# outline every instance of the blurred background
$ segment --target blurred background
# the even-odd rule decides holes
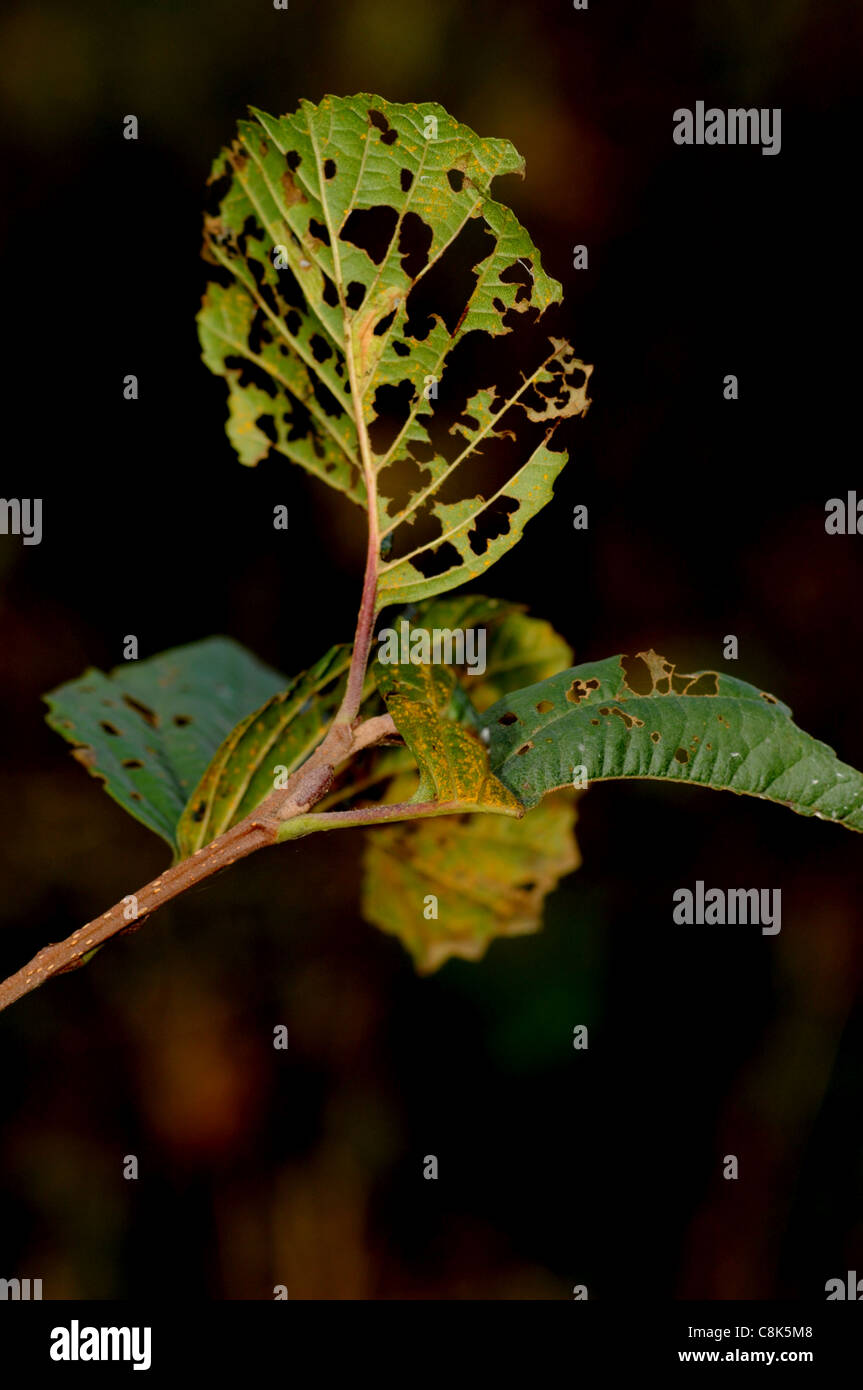
[[[527,158],[527,178],[499,183],[566,292],[561,326],[594,371],[590,416],[565,428],[572,456],[550,504],[484,586],[552,620],[583,660],[655,646],[685,669],[725,668],[788,701],[800,725],[863,768],[859,699],[863,538],[825,535],[824,501],[862,484],[858,434],[859,212],[856,206],[863,9],[851,0],[593,0],[585,13],[568,4],[426,3],[229,0],[11,2],[1,21],[3,314],[8,340],[1,495],[45,499],[42,545],[0,536],[0,967],[5,975],[160,871],[166,848],[106,797],[44,723],[40,695],[86,668],[117,665],[126,633],[138,635],[141,654],[225,632],[291,674],[352,633],[363,559],[359,515],[283,461],[242,470],[224,436],[225,387],[200,364],[194,319],[207,274],[198,259],[204,179],[248,102],[277,113],[329,93],[375,92],[392,101],[436,100],[481,134],[508,137]],[[543,931],[418,979],[399,943],[362,922],[358,910],[360,837],[348,832],[254,856],[0,1016],[0,1276],[42,1277],[45,1297],[269,1299],[279,1283],[295,1298],[568,1298],[579,1283],[595,1298],[823,1298],[825,1281],[863,1267],[863,925],[860,839],[751,798],[639,782],[598,785],[580,801],[581,867],[548,900]],[[782,934],[673,927],[670,895],[700,878],[709,885],[782,888]],[[782,107],[782,152],[674,146],[671,113],[696,102]],[[272,530],[274,504],[290,505],[290,531]],[[725,635],[739,637],[739,663],[721,662]],[[123,376],[139,375],[140,401],[122,400]],[[722,400],[725,374],[739,375],[740,401]],[[572,1028],[589,1026],[589,1051],[572,1051]],[[722,1180],[724,1155],[738,1155],[740,1180]],[[571,529],[577,503],[589,506],[589,531]],[[122,139],[124,115],[139,117],[139,141]],[[438,1156],[439,1181],[422,1179],[424,1155]],[[572,269],[574,245],[588,245],[589,270]],[[139,1180],[123,1180],[124,1156],[138,1156]],[[276,1025],[289,1027],[289,1051],[272,1048]]]

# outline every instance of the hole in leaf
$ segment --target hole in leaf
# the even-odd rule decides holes
[[[255,420],[256,425],[273,444],[278,443],[278,435],[275,420],[272,414],[263,414]]]
[[[364,251],[377,266],[382,262],[388,248],[392,242],[398,220],[398,216],[394,208],[382,204],[369,209],[354,209],[347,219],[340,233],[341,240],[351,243]]]
[[[381,497],[390,499],[386,510],[389,517],[395,517],[403,511],[412,497],[430,482],[432,475],[409,456],[396,460],[379,473],[379,488]]]
[[[100,726],[104,732],[111,736],[118,737],[120,736],[120,731],[112,724],[107,721],[100,721]]]
[[[315,377],[312,382],[314,396],[328,417],[338,417],[344,414],[343,407],[327,385]]]
[[[499,279],[503,283],[516,283],[519,287],[516,294],[516,302],[530,299],[533,283],[531,270],[518,259],[513,264],[500,273]]]
[[[329,247],[331,243],[329,232],[325,224],[315,219],[310,219],[308,224],[309,230],[313,236],[325,245]]]
[[[469,543],[475,555],[484,555],[490,542],[509,533],[510,527],[510,516],[519,510],[520,504],[517,499],[501,496],[484,508],[477,518],[474,527],[468,534]]]
[[[230,355],[225,358],[225,366],[230,369],[238,371],[238,385],[243,388],[253,384],[272,398],[277,394],[276,386],[269,374],[256,364],[249,361],[245,358],[234,355]]]
[[[524,755],[533,748],[533,741],[528,741],[516,750],[516,755]]]
[[[642,657],[622,656],[621,665],[624,672],[626,687],[635,694],[645,696],[649,695],[655,686],[649,667]]]
[[[159,717],[154,711],[133,697],[127,694],[123,694],[122,698],[127,707],[135,712],[149,725],[154,728],[159,727]]]
[[[415,394],[413,384],[406,379],[397,385],[385,384],[377,388],[373,403],[377,418],[372,421],[368,429],[369,438],[373,452],[377,454],[385,454],[405,422]]]
[[[122,766],[127,769],[133,770],[137,769],[141,769],[145,766],[141,760],[134,758],[130,758],[122,760]]]
[[[325,178],[329,180],[336,176],[337,168],[336,163],[332,158],[328,158],[324,163],[323,169]]]
[[[333,354],[331,346],[321,335],[316,333],[311,336],[310,345],[315,360],[319,363],[323,362],[329,359]]]
[[[393,323],[397,311],[394,309],[391,313],[387,315],[376,324],[373,330],[374,336],[384,336]]]
[[[366,292],[366,287],[361,281],[353,280],[348,283],[345,297],[346,303],[349,309],[356,310],[362,305]]]
[[[501,716],[500,716],[497,722],[502,725],[508,726],[518,721],[518,716],[512,712],[508,712]]]
[[[399,235],[398,249],[402,259],[402,268],[412,281],[425,269],[428,262],[428,253],[432,243],[433,235],[431,227],[415,213],[410,211],[404,215]]]
[[[463,564],[462,558],[454,545],[447,541],[434,549],[429,549],[415,556],[412,561],[413,565],[424,578],[433,578]]]
[[[400,172],[400,184],[402,191],[407,192],[410,190],[413,182],[413,174],[408,168],[402,168]]]
[[[450,334],[454,333],[476,284],[475,266],[488,257],[496,245],[495,240],[482,218],[471,219],[456,239],[411,289],[406,300],[406,320],[405,336],[424,340],[433,326],[432,314],[441,318]]]
[[[464,184],[464,180],[465,176],[463,171],[456,169],[450,169],[447,173],[447,178],[450,188],[456,192],[461,192]]]

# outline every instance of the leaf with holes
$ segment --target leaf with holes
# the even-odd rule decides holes
[[[790,709],[770,694],[734,677],[709,671],[683,675],[666,659],[649,650],[633,659],[618,656],[572,669],[506,696],[484,712],[494,773],[529,808],[549,791],[573,783],[574,768],[588,781],[635,777],[663,779],[733,791],[776,801],[803,815],[814,815],[863,832],[863,775],[838,760],[832,749],[794,726]]]
[[[544,899],[562,877],[579,866],[580,858],[574,837],[576,792],[560,791],[529,812],[522,820],[474,815],[401,824],[372,831],[366,837],[362,899],[362,914],[370,923],[399,937],[423,973],[436,969],[451,957],[479,960],[493,939],[531,933],[539,928]],[[397,786],[392,797],[402,795]]]
[[[176,848],[176,827],[190,794],[219,747],[240,718],[285,686],[285,678],[228,638],[213,638],[165,652],[151,659],[126,663],[107,674],[91,669],[45,696],[48,724],[74,746],[74,756],[105,785],[106,791],[125,809]]]
[[[243,463],[253,464],[271,452],[281,454],[370,509],[374,537],[381,543],[376,606],[431,597],[482,573],[518,540],[527,521],[548,501],[567,454],[549,447],[560,421],[587,412],[590,371],[564,340],[548,335],[525,370],[515,367],[512,351],[493,365],[496,377],[510,369],[505,383],[466,384],[464,363],[453,365],[454,352],[472,333],[488,344],[528,324],[561,298],[561,286],[544,272],[536,247],[511,210],[491,196],[491,183],[498,175],[523,172],[523,160],[507,141],[480,138],[434,103],[399,105],[362,93],[350,98],[329,97],[277,119],[255,108],[211,169],[211,206],[204,222],[204,254],[221,276],[209,286],[198,321],[204,362],[229,384],[229,435]]]

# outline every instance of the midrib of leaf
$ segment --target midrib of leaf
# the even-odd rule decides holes
[[[502,417],[534,383],[549,364],[562,354],[563,348],[558,348],[538,366],[530,377],[525,379],[520,386],[498,411],[491,415],[486,424],[474,434],[460,454],[437,478],[413,497],[410,502],[381,534],[381,541],[396,529],[421,506],[427,497],[438,490],[454,470],[477,449],[480,442],[499,424]],[[384,571],[406,561],[428,547],[424,545],[419,547],[411,554],[383,566]],[[432,542],[436,547],[447,537],[442,535]],[[384,466],[392,453],[391,449],[379,467]],[[496,499],[492,498],[484,506]]]

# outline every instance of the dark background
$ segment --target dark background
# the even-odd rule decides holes
[[[11,5],[0,24],[6,364],[2,496],[44,497],[43,544],[0,538],[1,964],[4,975],[158,873],[165,847],[106,797],[44,724],[40,695],[90,665],[113,667],[132,632],[143,655],[222,631],[290,674],[353,632],[363,541],[353,509],[282,461],[242,470],[224,436],[225,390],[201,365],[193,320],[206,277],[198,258],[204,178],[248,102],[279,113],[306,98],[368,90],[395,101],[436,100],[480,133],[510,138],[527,158],[527,179],[499,183],[565,288],[564,330],[595,369],[589,418],[567,428],[572,457],[548,506],[484,586],[552,620],[583,660],[654,646],[687,670],[719,666],[780,695],[803,727],[863,767],[859,701],[863,538],[825,535],[824,501],[863,483],[859,467],[859,95],[863,25],[860,4],[809,0],[592,0],[586,13],[564,4],[289,3],[45,3]],[[400,947],[358,917],[359,836],[322,837],[248,860],[0,1016],[0,1276],[43,1277],[45,1297],[269,1297],[278,1282],[295,1298],[567,1298],[579,1282],[596,1298],[823,1298],[825,1280],[863,1267],[863,1027],[860,841],[852,834],[756,800],[644,782],[596,786],[580,804],[581,868],[548,900],[544,930],[420,980]],[[782,888],[782,934],[674,928],[670,894],[700,878],[713,885]],[[674,146],[671,113],[697,101],[782,108],[782,152]],[[272,531],[274,503],[290,505],[290,532]],[[572,1051],[574,1024],[590,1025],[589,1052]],[[722,665],[722,637],[734,633],[741,659]],[[589,531],[572,531],[574,504],[589,505]],[[276,1023],[291,1029],[287,1054],[270,1045]],[[140,401],[121,398],[126,373],[139,375]],[[726,373],[740,377],[740,401],[722,400]],[[572,246],[584,242],[591,268],[572,271]],[[123,1181],[124,1155],[139,1156],[139,1181]],[[739,1181],[721,1179],[727,1153],[739,1156]],[[140,119],[138,143],[121,138],[128,113]],[[439,1156],[439,1181],[421,1177],[427,1153]]]

